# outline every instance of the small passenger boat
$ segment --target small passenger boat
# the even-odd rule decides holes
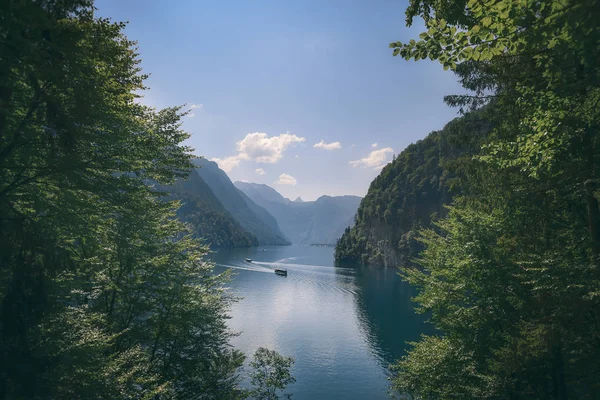
[[[275,274],[283,276],[287,276],[287,270],[285,269],[281,269],[277,268],[274,270]]]
[[[252,263],[252,259],[248,258],[246,258],[245,261],[250,263],[251,261]]]

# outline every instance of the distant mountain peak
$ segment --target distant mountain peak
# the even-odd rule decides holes
[[[257,204],[265,208],[277,221],[278,225],[285,236],[294,244],[311,244],[316,243],[333,245],[343,233],[347,227],[353,225],[355,214],[362,198],[356,196],[321,196],[317,201],[304,201],[300,196],[293,201],[285,198],[274,189],[264,184],[238,182],[234,184]]]
[[[291,201],[285,198],[273,188],[269,186],[264,184],[260,184],[249,182],[236,181],[234,184],[236,187],[244,192],[252,198],[256,196],[256,195],[260,196],[266,200],[271,202],[282,203],[286,203]]]
[[[204,180],[215,196],[222,205],[241,226],[242,228],[256,236],[260,245],[266,244],[283,245],[289,244],[289,242],[280,229],[275,218],[265,209],[257,204],[235,186],[224,171],[218,167],[218,163],[202,158],[193,159],[194,166],[198,167],[196,171],[200,177]]]

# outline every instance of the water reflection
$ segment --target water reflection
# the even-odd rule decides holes
[[[399,277],[396,269],[371,266],[354,266],[353,283],[354,281],[356,295],[354,299],[358,313],[358,318],[368,338],[367,342],[373,352],[380,360],[384,369],[394,363],[405,354],[409,346],[406,342],[417,341],[422,333],[432,333],[432,327],[425,322],[425,317],[414,312],[414,304],[410,299],[416,294],[414,289]],[[338,274],[347,279],[344,271],[339,271]]]
[[[220,251],[212,256],[219,270],[230,268],[235,270],[236,275],[230,285],[235,294],[244,298],[232,308],[230,328],[241,333],[232,343],[250,356],[259,347],[268,347],[295,358],[294,374],[298,380],[292,389],[296,399],[326,399],[333,398],[356,399],[387,399],[387,367],[404,353],[406,341],[416,340],[424,329],[422,318],[414,314],[410,300],[413,291],[390,269],[351,267],[337,268],[333,266],[333,249],[303,246],[290,246]],[[276,276],[273,271],[277,266],[288,269],[288,277]],[[244,262],[245,258],[253,259],[252,263]]]

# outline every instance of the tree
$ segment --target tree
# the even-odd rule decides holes
[[[282,356],[275,351],[263,348],[259,348],[255,353],[250,365],[255,370],[250,374],[251,380],[251,384],[256,387],[249,393],[252,397],[258,400],[275,400],[279,398],[278,392],[283,392],[288,385],[296,382],[295,378],[291,375],[290,370],[294,362],[294,358]],[[286,398],[292,398],[291,394],[281,393]]]
[[[414,0],[407,10],[407,22],[419,15],[425,19],[428,31],[408,43],[391,43],[394,53],[408,59],[431,58],[456,71],[466,89],[474,90],[474,95],[446,97],[449,104],[477,108],[487,103],[494,126],[489,139],[471,165],[466,193],[451,209],[447,219],[422,235],[426,248],[419,261],[421,269],[404,269],[403,276],[422,290],[416,299],[422,311],[430,312],[441,336],[425,338],[399,363],[395,386],[398,390],[411,392],[418,398],[595,398],[600,396],[600,388],[595,377],[600,372],[594,359],[598,357],[600,324],[599,192],[600,114],[597,105],[600,97],[599,34],[597,15],[600,5],[594,1],[442,1]],[[458,365],[448,359],[462,360]]]
[[[228,344],[231,334],[225,325],[232,298],[222,289],[229,276],[213,274],[211,265],[202,260],[207,251],[174,216],[179,203],[167,200],[155,187],[171,184],[191,169],[192,150],[181,143],[190,136],[181,129],[182,108],[175,107],[157,111],[136,101],[147,77],[141,73],[134,43],[123,34],[124,24],[96,17],[91,0],[8,0],[0,4],[0,54],[0,286],[0,398],[46,399],[55,398],[94,399],[193,398],[212,399],[237,397],[237,372],[244,358]]]

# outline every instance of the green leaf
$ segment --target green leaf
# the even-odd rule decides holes
[[[473,48],[469,47],[467,47],[462,50],[461,55],[464,59],[471,59],[473,54]]]

